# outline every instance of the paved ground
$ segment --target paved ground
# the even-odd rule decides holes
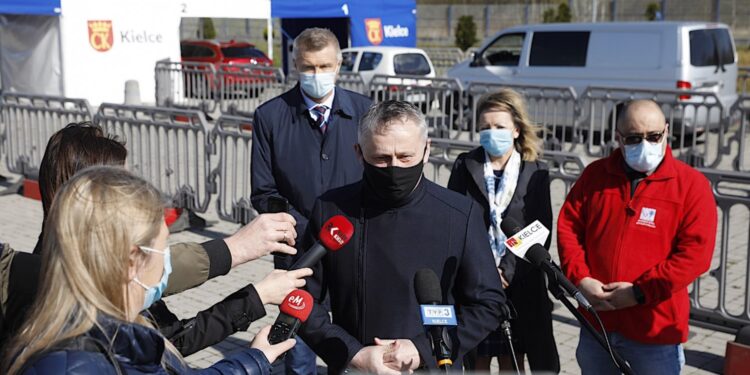
[[[211,280],[200,287],[178,295],[167,297],[167,303],[179,317],[188,317],[218,301],[244,285],[258,280],[272,269],[271,258],[265,258],[235,268],[228,275]],[[36,241],[42,218],[41,203],[14,194],[0,197],[0,241],[8,242],[18,249],[31,249]],[[734,338],[730,335],[691,326],[691,336],[685,347],[687,362],[683,374],[698,374],[721,373],[726,342]],[[734,311],[742,311],[746,277],[748,213],[746,209],[732,212],[730,246],[732,266],[727,269],[728,279],[732,285],[730,289],[732,294],[727,300],[727,306]],[[562,364],[563,374],[578,374],[579,370],[575,358],[575,352],[579,329],[573,317],[558,303],[554,312],[554,329]],[[188,357],[188,362],[197,367],[207,366],[229,353],[248,345],[253,335],[260,327],[272,323],[277,313],[276,307],[269,307],[265,318],[253,324],[248,332],[237,333],[223,342]],[[205,230],[174,234],[170,238],[170,242],[198,241],[225,236],[236,230],[238,225],[217,220],[214,202],[205,217],[217,223]],[[553,185],[553,210],[558,211],[562,193],[562,185]],[[716,287],[710,285],[700,291],[702,296],[716,299]],[[718,253],[714,263],[712,269],[718,266]]]

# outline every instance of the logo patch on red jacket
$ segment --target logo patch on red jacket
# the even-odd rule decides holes
[[[643,207],[641,211],[640,216],[636,224],[646,226],[651,228],[655,228],[655,221],[656,209],[653,208]]]

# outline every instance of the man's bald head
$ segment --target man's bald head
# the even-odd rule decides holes
[[[658,104],[651,100],[634,100],[627,103],[617,121],[617,129],[622,135],[637,134],[643,134],[655,132],[660,132],[664,130],[666,123],[664,115]]]

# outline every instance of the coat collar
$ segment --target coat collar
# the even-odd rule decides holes
[[[164,355],[165,347],[164,337],[153,329],[138,324],[120,321],[107,316],[100,316],[98,320],[98,326],[94,326],[86,335],[103,343],[108,343],[120,363],[127,363],[131,366],[138,367],[161,366],[162,356]]]

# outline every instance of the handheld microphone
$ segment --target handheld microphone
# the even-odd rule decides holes
[[[592,310],[592,306],[583,295],[564,275],[559,267],[552,261],[549,253],[539,242],[543,243],[549,230],[544,227],[538,220],[534,222],[525,228],[521,228],[520,224],[514,219],[510,217],[505,217],[501,223],[501,228],[504,234],[508,237],[505,243],[507,249],[517,256],[543,269],[551,280],[555,280],[569,296],[576,299],[580,305],[588,310]],[[543,235],[544,239],[539,241]]]
[[[433,270],[425,268],[418,271],[415,275],[414,282],[415,294],[420,305],[422,318],[432,345],[433,352],[439,368],[445,370],[449,370],[453,363],[451,358],[452,350],[452,342],[446,326],[457,326],[456,315],[453,306],[447,305],[440,305],[442,298],[442,294],[440,284],[437,276]]]
[[[280,306],[280,312],[269,333],[268,340],[270,344],[277,344],[295,336],[302,323],[306,321],[312,311],[313,303],[313,298],[309,293],[303,290],[295,289],[286,296],[284,301]]]
[[[294,263],[289,269],[292,270],[311,267],[317,263],[325,255],[327,251],[336,251],[348,243],[352,236],[354,231],[352,223],[342,215],[337,215],[332,217],[323,224],[319,233],[319,242],[317,242]]]

